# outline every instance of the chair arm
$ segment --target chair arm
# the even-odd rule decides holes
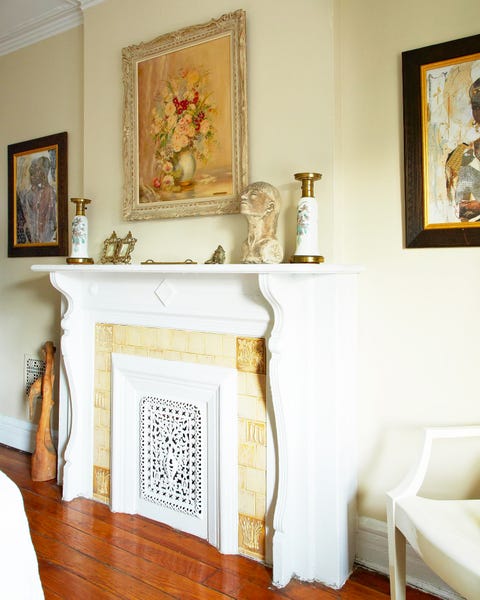
[[[443,438],[457,438],[480,437],[480,426],[453,426],[449,427],[428,427],[424,429],[424,437],[422,450],[418,460],[408,474],[397,487],[387,493],[392,500],[396,500],[402,497],[407,496],[416,495],[423,483],[429,464],[431,453],[433,440]]]

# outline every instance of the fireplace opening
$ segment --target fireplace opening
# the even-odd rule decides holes
[[[140,514],[205,539],[224,553],[238,553],[238,483],[237,374],[235,369],[112,353],[112,390],[111,507],[113,511]]]

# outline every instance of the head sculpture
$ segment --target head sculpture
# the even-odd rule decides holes
[[[249,185],[241,195],[240,212],[247,218],[248,226],[248,236],[242,247],[242,263],[280,263],[283,258],[283,251],[276,237],[276,232],[280,207],[280,195],[278,190],[270,184],[265,182],[256,182]]]

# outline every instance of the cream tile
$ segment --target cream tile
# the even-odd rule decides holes
[[[239,490],[238,503],[238,507],[239,513],[241,513],[252,516],[255,514],[255,494],[250,491]]]
[[[227,358],[233,359],[235,366],[236,364],[236,337],[231,335],[222,335],[222,355]]]
[[[265,471],[257,469],[252,468],[248,468],[246,471],[246,480],[247,490],[255,493],[266,494],[266,475]]]
[[[178,352],[185,352],[187,349],[187,334],[185,331],[177,330],[173,330],[170,342],[169,349]]]
[[[238,416],[248,420],[255,420],[256,416],[256,400],[254,397],[242,395],[239,395],[238,400]]]
[[[156,328],[148,327],[140,327],[140,332],[141,346],[146,350],[151,350],[156,348],[156,343],[157,339],[156,332]]]
[[[216,356],[221,356],[223,353],[223,336],[219,334],[205,333],[205,354]]]
[[[249,467],[254,468],[256,460],[256,447],[252,444],[240,443],[238,450],[238,464],[245,467]],[[250,482],[247,475],[247,488],[250,489],[248,483]]]
[[[188,332],[187,339],[187,351],[196,354],[205,354],[205,333],[199,332]]]
[[[124,345],[127,343],[126,340],[126,330],[127,330],[126,326],[119,325],[115,325],[113,328],[113,343],[115,347]]]
[[[255,497],[255,517],[260,520],[263,521],[265,520],[266,512],[266,496],[262,494],[256,494]]]

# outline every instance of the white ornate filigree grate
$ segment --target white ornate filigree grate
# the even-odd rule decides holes
[[[191,516],[201,517],[203,509],[202,486],[202,455],[203,449],[201,413],[198,407],[191,403],[171,400],[149,395],[140,399],[140,494],[143,499]]]

